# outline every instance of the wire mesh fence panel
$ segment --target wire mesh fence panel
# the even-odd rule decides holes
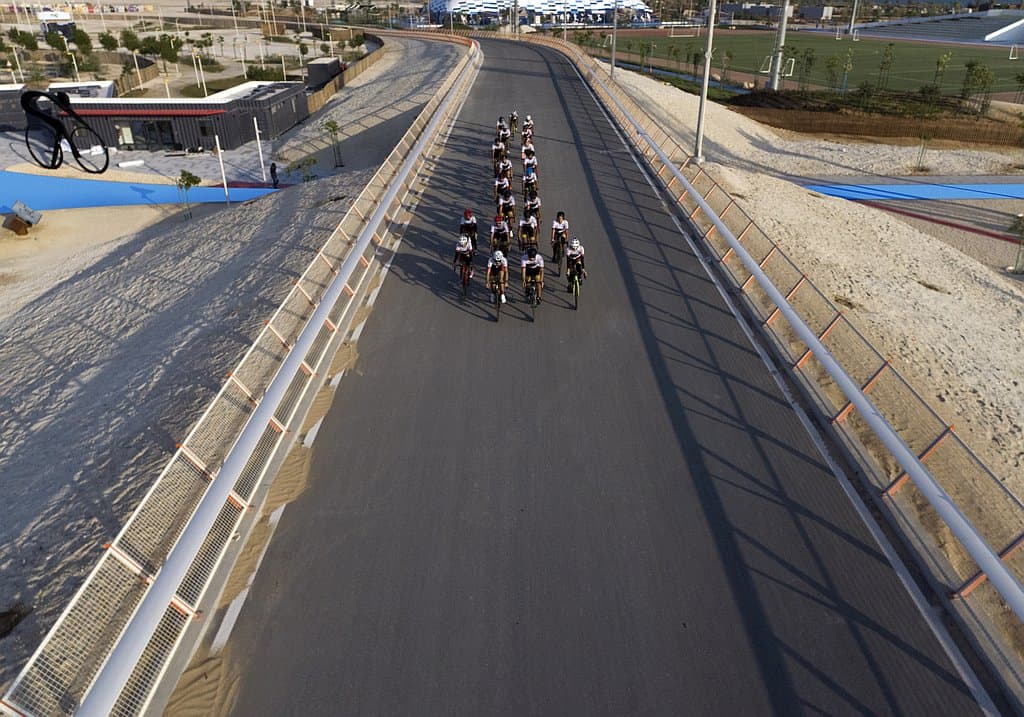
[[[133,670],[111,713],[112,717],[135,717],[141,713],[148,701],[154,687],[162,672],[167,659],[174,649],[187,625],[189,617],[173,607],[169,606],[141,658]]]

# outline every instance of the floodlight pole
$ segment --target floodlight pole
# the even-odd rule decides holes
[[[619,0],[616,0],[615,3],[613,13],[613,28],[611,52],[610,63],[610,79],[614,79],[614,73],[616,62],[617,21],[619,4]],[[563,34],[564,32],[564,24],[563,26]]]
[[[704,128],[709,83],[713,49],[713,33],[717,8],[717,0],[710,0],[707,24],[708,28],[705,51],[703,73],[697,123],[694,156],[695,160],[699,165],[704,162],[703,150]]]
[[[261,133],[258,124],[257,118],[253,117],[259,160],[261,169],[262,181],[266,184],[266,175],[264,159],[262,153]]]
[[[225,200],[226,204],[230,204],[230,199],[223,159],[223,154],[219,140],[219,135],[215,134],[215,143],[217,155],[219,162],[220,170],[225,196]]]
[[[777,91],[779,88],[780,78],[783,61],[786,29],[789,6],[789,0],[784,0],[781,11],[775,51],[771,66],[770,85],[770,90]]]
[[[858,0],[853,0],[853,2],[850,19],[849,26],[849,34],[853,34],[858,3]]]

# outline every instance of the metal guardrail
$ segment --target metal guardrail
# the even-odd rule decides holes
[[[951,606],[1020,704],[1024,689],[1021,660],[1013,641],[1024,619],[1024,552],[1024,506],[844,315],[755,223],[728,193],[647,112],[609,78],[604,67],[566,42],[530,37],[528,41],[548,46],[569,56],[683,210],[752,313],[839,438],[863,466],[896,523],[931,573],[932,584],[949,597]],[[983,516],[996,500],[1015,518],[1010,524],[992,525]],[[984,485],[984,501],[975,487]]]
[[[291,426],[302,417],[295,415],[306,392],[323,381],[322,368],[330,363],[332,342],[358,309],[355,298],[383,241],[377,227],[402,206],[399,194],[408,192],[425,159],[423,151],[470,85],[481,58],[476,43],[461,39],[470,49],[349,209],[181,445],[116,538],[106,548],[101,558],[3,698],[0,712],[37,717],[79,714],[128,716],[142,713],[199,604],[234,532]]]

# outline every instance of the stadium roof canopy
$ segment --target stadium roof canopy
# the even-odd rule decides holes
[[[616,5],[615,0],[519,0],[518,7],[523,11],[536,14],[572,13],[576,14],[585,13],[594,14],[612,12]],[[512,0],[430,0],[430,11],[437,13],[491,14],[496,15],[500,12],[507,12],[513,5]],[[651,8],[641,0],[619,0],[618,7],[624,10],[632,10],[639,13],[652,13]]]

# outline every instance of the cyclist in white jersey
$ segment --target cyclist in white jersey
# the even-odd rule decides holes
[[[541,300],[544,283],[544,262],[543,258],[537,250],[536,246],[530,245],[522,256],[521,260],[522,282],[522,286],[525,294],[528,279],[536,281],[536,294],[538,303]]]

